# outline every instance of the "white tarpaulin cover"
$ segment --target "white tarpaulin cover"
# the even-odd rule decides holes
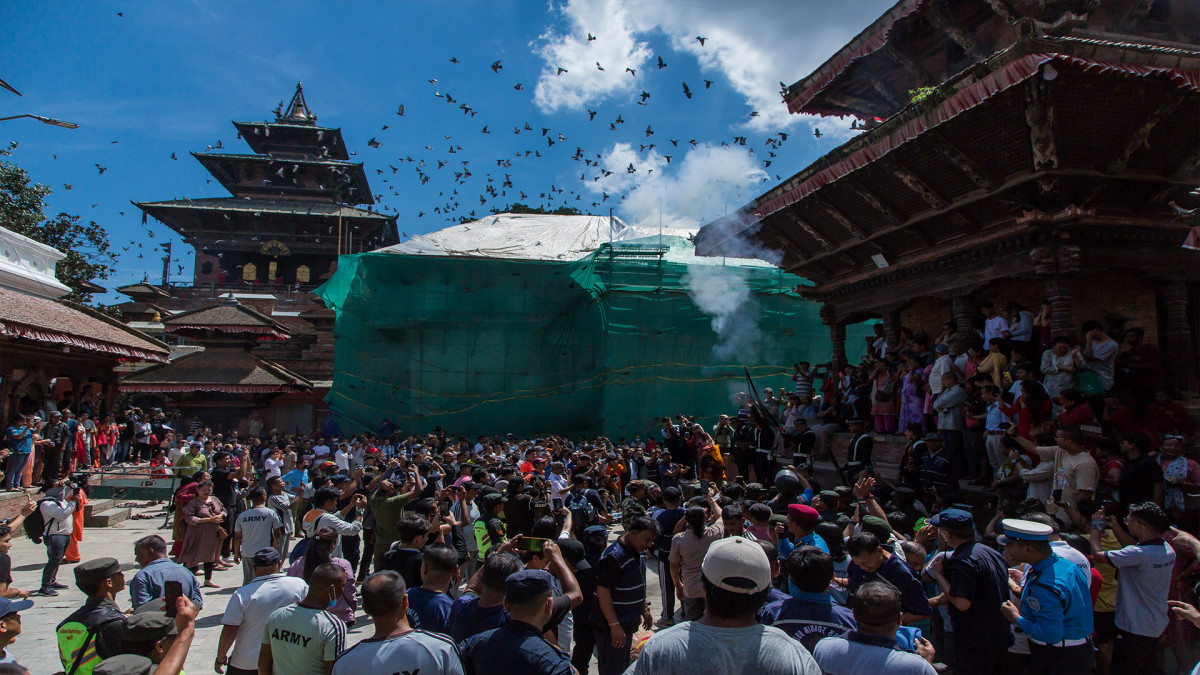
[[[454,256],[538,260],[574,261],[593,252],[602,244],[656,236],[660,229],[632,226],[615,217],[587,215],[572,216],[567,215],[519,214],[501,213],[427,234],[414,236],[408,241],[381,249],[385,251],[414,255]],[[691,236],[696,230],[666,228],[661,231],[664,236]]]

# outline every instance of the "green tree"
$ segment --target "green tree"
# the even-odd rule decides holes
[[[531,207],[519,202],[502,208],[494,208],[490,210],[494,214],[504,213],[523,214],[575,215],[582,215],[582,212],[577,208],[566,206],[562,206],[552,210],[548,210],[542,207]]]
[[[0,159],[0,226],[57,249],[67,256],[57,264],[56,276],[64,284],[73,290],[65,299],[86,304],[90,300],[89,283],[108,279],[117,261],[112,251],[106,230],[93,221],[85,222],[78,216],[61,212],[51,218],[46,216],[46,198],[53,192],[48,186],[32,183],[28,172],[7,160]],[[0,157],[8,157],[17,146],[15,142],[0,151]]]

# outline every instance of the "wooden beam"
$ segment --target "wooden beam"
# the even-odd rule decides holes
[[[827,199],[819,194],[812,195],[814,203],[854,236],[864,240],[870,237],[867,231],[854,222],[845,214]]]
[[[833,251],[836,247],[831,241],[822,235],[809,223],[796,214],[794,207],[789,206],[784,208],[782,212],[785,218],[812,238],[826,251]]]
[[[915,84],[919,85],[929,80],[932,76],[927,73],[909,56],[899,51],[889,44],[878,50],[895,64],[899,66],[907,72]]]
[[[1162,104],[1148,116],[1144,122],[1131,136],[1122,152],[1110,162],[1106,169],[1106,173],[1118,173],[1126,168],[1134,155],[1138,150],[1144,147],[1149,136],[1160,122],[1170,115],[1183,100],[1182,96],[1177,95]]]
[[[929,130],[924,136],[927,143],[935,150],[949,161],[960,171],[967,176],[976,187],[990,191],[996,191],[1000,185],[988,175],[985,170],[976,163],[961,150],[936,130]]]
[[[878,102],[855,96],[841,92],[836,93],[830,92],[823,92],[819,95],[824,98],[824,100],[833,105],[853,111],[861,111],[865,116],[881,114],[885,111],[885,107]]]
[[[1015,18],[1007,4],[1006,0],[985,0],[994,13],[1001,17],[1005,22],[1010,24],[1014,22]]]
[[[880,96],[887,102],[889,106],[896,107],[901,106],[901,103],[896,97],[895,93],[881,79],[865,73],[865,79]]]
[[[893,225],[902,221],[901,216],[881,199],[865,186],[864,182],[849,175],[846,179],[857,195],[859,196],[878,212],[887,220],[889,225]]]
[[[966,52],[977,60],[984,59],[988,55],[969,34],[959,24],[942,13],[939,5],[926,8],[928,9],[920,15],[931,23],[934,27],[943,32]]]
[[[887,171],[924,200],[931,208],[939,210],[944,209],[948,206],[947,201],[939,195],[929,186],[895,159],[889,156],[879,160]]]

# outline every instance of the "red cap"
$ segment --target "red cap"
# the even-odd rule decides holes
[[[810,506],[802,504],[791,504],[788,508],[789,516],[800,522],[816,522],[820,520],[820,515],[817,510]]]

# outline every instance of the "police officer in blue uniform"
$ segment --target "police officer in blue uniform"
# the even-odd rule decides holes
[[[526,569],[509,576],[505,582],[505,606],[511,617],[502,627],[483,632],[468,639],[463,643],[462,654],[465,671],[471,675],[573,675],[574,671],[567,654],[560,651],[544,639],[541,628],[550,620],[553,610],[553,577],[544,570]]]
[[[1050,546],[1051,527],[1040,523],[1015,519],[1003,519],[1001,524],[1005,534],[997,540],[1004,546],[1004,555],[1009,564],[1027,564],[1019,608],[1008,600],[1001,608],[1002,615],[1028,636],[1030,643],[1030,672],[1063,675],[1088,675],[1093,671],[1094,655],[1090,637],[1093,631],[1092,608],[1088,577],[1076,565],[1056,555]]]

